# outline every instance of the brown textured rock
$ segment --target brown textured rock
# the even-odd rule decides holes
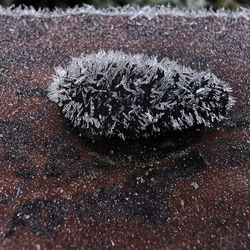
[[[19,16],[25,12],[0,10],[0,108],[0,245],[0,249],[46,249],[101,249],[108,248],[167,249],[245,249],[250,246],[247,237],[249,214],[248,189],[249,167],[249,122],[250,36],[249,11],[239,14],[203,12],[196,14],[183,11],[168,11],[157,16],[148,18],[142,15],[135,16],[135,12],[121,15],[96,12],[55,15],[31,13]],[[55,66],[68,64],[71,56],[77,57],[81,54],[101,49],[120,49],[126,52],[140,52],[168,57],[197,70],[210,70],[220,78],[228,82],[233,89],[237,103],[228,120],[209,129],[199,128],[172,134],[157,140],[142,140],[134,142],[110,141],[97,140],[93,142],[86,138],[80,137],[63,117],[59,108],[46,98],[46,90],[50,82]]]

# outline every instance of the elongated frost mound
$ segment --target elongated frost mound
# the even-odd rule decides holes
[[[60,106],[66,118],[70,119],[74,126],[82,129],[90,136],[119,137],[123,139],[156,136],[171,130],[179,130],[198,125],[210,126],[214,122],[223,120],[228,111],[234,105],[235,101],[228,93],[232,91],[229,86],[210,72],[197,72],[167,59],[158,61],[156,57],[151,57],[141,54],[126,54],[120,51],[101,51],[83,56],[79,58],[74,58],[67,68],[58,67],[49,88],[48,98]]]

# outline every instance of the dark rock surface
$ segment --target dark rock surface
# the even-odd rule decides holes
[[[172,12],[150,19],[140,16],[131,19],[129,15],[74,14],[50,17],[40,16],[11,16],[0,14],[0,196],[0,249],[120,249],[125,248],[148,249],[247,249],[249,212],[249,195],[248,186],[250,158],[249,139],[250,33],[249,15],[236,18],[231,14],[194,16]],[[51,81],[54,67],[68,64],[72,55],[77,57],[82,53],[97,51],[101,49],[120,49],[126,52],[141,52],[173,59],[182,64],[197,70],[210,70],[220,78],[228,82],[233,89],[233,95],[238,102],[226,121],[211,128],[197,128],[177,133],[171,133],[163,138],[136,141],[104,140],[92,140],[80,136],[63,117],[58,107],[47,99],[46,90]]]

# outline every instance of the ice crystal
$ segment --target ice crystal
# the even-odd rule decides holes
[[[197,72],[167,59],[159,61],[156,57],[152,57],[142,54],[126,54],[120,51],[101,51],[83,56],[79,58],[73,58],[69,66],[65,68],[60,67],[56,68],[56,73],[50,86],[48,95],[51,100],[59,104],[66,118],[70,119],[74,126],[82,129],[89,135],[110,137],[117,136],[123,139],[128,138],[135,138],[152,136],[161,134],[169,130],[179,130],[198,125],[210,126],[212,122],[221,121],[225,116],[227,112],[233,105],[235,101],[229,94],[231,90],[229,86],[210,72]]]
[[[195,18],[214,16],[220,18],[227,18],[231,19],[238,18],[244,18],[248,20],[250,19],[250,9],[246,8],[241,8],[235,11],[227,10],[222,8],[215,11],[211,9],[209,10],[205,9],[196,9],[173,7],[162,5],[157,5],[152,7],[148,6],[141,7],[137,6],[132,6],[128,5],[121,7],[115,7],[111,6],[107,8],[97,9],[93,6],[85,4],[81,7],[67,8],[66,11],[55,7],[55,10],[51,11],[47,9],[42,9],[36,10],[32,7],[24,7],[26,6],[18,7],[12,6],[5,8],[0,6],[0,15],[4,15],[13,16],[19,18],[23,16],[33,16],[45,18],[58,17],[72,15],[88,15],[92,14],[96,15],[113,16],[119,15],[120,16],[127,16],[131,19],[137,18],[142,16],[150,20],[158,16],[162,15],[166,15],[183,16]]]

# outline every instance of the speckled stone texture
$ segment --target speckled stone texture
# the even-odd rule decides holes
[[[131,19],[128,15],[74,14],[55,17],[16,16],[0,15],[0,219],[0,249],[220,249],[248,249],[250,245],[247,234],[249,215],[249,197],[248,186],[250,158],[249,141],[250,32],[249,20],[243,17],[217,16],[198,17],[175,15],[173,12],[150,19],[140,16]],[[111,140],[89,140],[78,133],[63,116],[59,107],[48,100],[46,90],[51,82],[55,66],[68,64],[72,56],[78,57],[82,53],[97,51],[101,49],[120,49],[125,52],[139,52],[174,59],[179,63],[197,70],[209,70],[223,80],[227,81],[233,89],[237,104],[229,115],[229,119],[210,128],[197,128],[177,133],[170,133],[165,137],[152,140],[129,141]]]

